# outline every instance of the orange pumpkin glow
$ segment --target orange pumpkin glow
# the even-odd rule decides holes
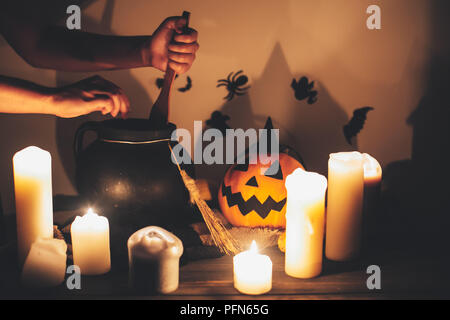
[[[255,164],[234,164],[226,173],[224,179],[219,190],[218,200],[222,212],[229,222],[234,226],[257,227],[285,228],[286,224],[285,216],[286,210],[286,197],[285,178],[297,168],[305,169],[300,162],[286,153],[279,153],[279,160],[271,164],[266,165],[259,162]],[[263,173],[268,170],[271,165],[279,166],[278,173],[272,176],[266,175]]]

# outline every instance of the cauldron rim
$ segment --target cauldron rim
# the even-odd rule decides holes
[[[176,128],[176,124],[170,123],[163,127],[152,127],[149,120],[136,118],[129,118],[127,119],[110,119],[99,122],[96,122],[96,129],[99,139],[105,140],[124,141],[138,142],[151,141],[163,139],[170,139],[172,133]]]

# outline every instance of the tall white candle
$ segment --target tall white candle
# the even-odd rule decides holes
[[[327,179],[322,175],[300,169],[296,169],[293,173],[286,178],[287,200],[286,223],[286,240],[285,271],[288,275],[299,278],[311,278],[319,275],[322,270],[323,242],[325,221],[325,194],[327,187]]]
[[[326,232],[326,246],[325,253],[327,258],[331,260],[342,261],[350,260],[358,254],[361,243],[361,228],[363,197],[364,183],[363,157],[359,152],[343,152],[331,154],[328,164],[328,194],[327,209]]]
[[[272,261],[268,256],[260,254],[258,252],[256,243],[253,240],[250,250],[242,252],[236,255],[233,260],[234,274],[234,285],[237,290],[242,293],[252,295],[257,295],[265,293],[271,290],[272,286]]]
[[[363,213],[363,245],[368,242],[373,232],[377,227],[377,223],[376,214],[380,205],[381,192],[382,169],[378,161],[367,153],[363,153],[364,182],[364,190]]]
[[[107,218],[99,216],[90,209],[83,217],[77,216],[71,226],[71,231],[72,247],[74,264],[80,268],[81,274],[86,275],[98,275],[106,273],[109,271],[111,266],[110,257],[109,223]]]
[[[149,226],[134,233],[128,240],[129,270],[129,283],[130,287],[140,292],[152,293],[157,292],[165,294],[175,291],[178,287],[179,283],[179,261],[183,251],[183,246],[181,240],[171,233],[159,227],[153,226]]]
[[[380,164],[375,158],[370,155],[366,153],[362,154],[363,158],[364,180],[365,186],[376,186],[380,185],[382,178],[382,169]]]
[[[35,146],[30,146],[16,153],[13,158],[14,181],[16,210],[18,253],[18,260],[20,265],[23,265],[33,242],[40,238],[53,238],[53,221],[51,159],[50,153]]]

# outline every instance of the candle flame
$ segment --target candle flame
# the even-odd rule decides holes
[[[258,253],[258,248],[256,243],[254,239],[251,244],[249,252],[250,251],[252,253],[256,253],[254,254]]]
[[[88,221],[94,220],[94,219],[99,216],[98,215],[92,208],[88,208],[88,209],[84,216],[82,217],[89,220]]]

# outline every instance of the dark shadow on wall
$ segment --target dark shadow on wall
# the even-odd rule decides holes
[[[272,117],[274,128],[280,129],[280,143],[289,145],[299,152],[308,170],[327,175],[328,155],[333,152],[353,150],[357,149],[357,140],[352,147],[345,140],[342,127],[347,123],[349,118],[347,114],[337,102],[330,95],[323,84],[315,82],[318,92],[318,101],[310,106],[305,100],[301,101],[296,100],[291,84],[293,78],[297,79],[305,74],[293,74],[290,70],[281,46],[277,42],[272,52],[261,76],[250,83],[251,87],[248,93],[225,103],[220,109],[221,113],[230,117],[228,123],[230,127],[235,129],[240,128],[244,129],[252,128],[259,129],[263,128],[268,116]],[[198,176],[219,182],[223,177],[228,166],[215,165],[211,166],[204,165],[199,167]]]
[[[274,126],[280,129],[280,137],[281,143],[288,144],[299,152],[303,159],[308,170],[317,172],[326,175],[328,158],[329,154],[333,152],[357,149],[357,140],[353,146],[348,145],[344,138],[342,128],[348,121],[348,115],[328,92],[325,86],[312,75],[308,75],[291,71],[281,45],[276,43],[272,52],[261,76],[252,83],[252,96],[256,96],[253,102],[253,110],[256,116],[256,120],[261,124],[257,128],[263,127],[268,115],[274,120]],[[309,104],[304,100],[300,101],[295,98],[295,93],[290,84],[295,77],[296,80],[305,75],[310,79],[315,81],[314,90],[318,90],[317,101],[313,104]]]
[[[98,113],[94,113],[89,115],[71,119],[66,119],[58,118],[56,121],[56,138],[58,150],[64,169],[71,183],[75,186],[75,160],[72,146],[75,132],[80,125],[87,121],[99,121],[107,119]],[[141,114],[148,114],[153,103],[145,88],[135,79],[130,70],[120,70],[114,71],[102,72],[101,75],[108,80],[113,82],[120,87],[126,86],[126,93],[130,100],[132,111]],[[86,16],[83,16],[82,23],[82,30],[85,31],[109,35],[114,35],[115,33],[112,29],[113,14],[116,0],[107,0],[103,14],[100,21],[96,21]],[[85,73],[57,72],[56,77],[57,86],[65,85],[93,75],[95,73]]]
[[[241,96],[236,96],[230,101],[228,101],[221,107],[220,112],[224,115],[228,115],[230,119],[227,122],[228,126],[232,129],[242,128],[244,130],[251,128],[259,128],[263,126],[257,126],[253,112],[249,95],[247,94]],[[225,164],[207,164],[203,163],[196,165],[196,177],[202,179],[206,179],[209,181],[214,193],[215,192],[223,178],[227,169],[230,166]],[[211,142],[202,142],[200,137],[198,137],[195,142],[196,147],[202,145],[202,150]],[[219,142],[223,144],[222,153],[225,158],[226,156],[226,140],[224,135],[224,139],[220,138]],[[204,126],[203,130],[208,129],[208,126]],[[192,152],[193,152],[195,146],[191,146]]]
[[[383,180],[384,188],[383,196],[385,209],[383,213],[391,222],[390,227],[384,226],[389,230],[391,235],[398,234],[399,245],[406,244],[410,246],[429,245],[430,241],[434,243],[424,253],[432,251],[441,244],[446,246],[449,240],[450,214],[450,173],[449,169],[450,145],[450,45],[448,40],[450,36],[450,2],[443,0],[430,1],[430,21],[432,22],[430,38],[430,59],[428,63],[428,73],[427,86],[424,94],[418,105],[408,118],[407,123],[413,127],[412,151],[411,160],[400,161],[389,164],[385,169]]]
[[[449,200],[450,184],[450,174],[448,161],[450,154],[450,99],[449,95],[450,89],[450,45],[448,39],[450,39],[450,22],[448,18],[450,14],[450,2],[443,0],[435,0],[431,2],[432,28],[431,41],[432,45],[431,58],[429,62],[428,81],[428,86],[423,97],[415,111],[411,115],[408,121],[413,127],[412,161],[414,170],[418,176],[418,190],[423,191],[425,197],[421,203],[426,205],[437,217],[443,218],[446,223],[450,222],[450,204]]]

